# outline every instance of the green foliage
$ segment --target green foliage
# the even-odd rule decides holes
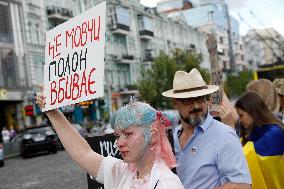
[[[240,96],[244,91],[245,93],[247,83],[249,83],[249,81],[253,80],[253,73],[250,71],[244,70],[246,71],[239,72],[239,74],[237,75],[229,74],[227,75],[227,79],[225,82],[224,89],[228,96],[229,97],[235,97]]]
[[[125,87],[129,90],[137,90],[137,88],[138,88],[136,84],[130,84]]]
[[[172,52],[172,56],[166,55],[165,53],[161,52],[160,56],[155,59],[152,65],[151,69],[142,69],[141,74],[141,79],[137,84],[140,95],[141,100],[145,101],[152,105],[154,108],[168,109],[172,108],[172,99],[163,97],[162,92],[172,89],[172,84],[175,72],[178,70],[182,70],[188,72],[193,68],[197,68],[201,73],[207,83],[210,77],[209,73],[205,70],[200,68],[200,64],[202,60],[202,56],[199,54],[188,53],[178,49]]]
[[[157,107],[163,108],[171,106],[171,102],[168,98],[168,100],[162,99],[163,98],[161,94],[164,91],[172,88],[171,83],[173,79],[176,69],[177,71],[177,66],[173,60],[167,55],[161,52],[160,56],[155,59],[151,69],[142,69],[141,75],[141,79],[138,84],[138,89],[140,93],[140,98],[145,101],[151,104],[152,106]]]
[[[206,83],[209,83],[210,79],[210,75],[208,71],[208,70],[201,68],[200,65],[202,61],[202,55],[200,54],[192,53],[183,51],[179,49],[175,49],[175,50],[173,53],[173,58],[175,62],[176,62],[178,66],[178,70],[182,70],[188,72],[192,70],[194,68],[198,69],[204,79]]]

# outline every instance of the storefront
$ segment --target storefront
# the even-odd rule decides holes
[[[4,126],[8,129],[12,129],[19,130],[23,128],[24,126],[23,116],[22,109],[23,101],[21,97],[22,96],[21,92],[15,92],[9,91],[1,87],[0,92],[0,129],[1,131]]]
[[[114,92],[112,94],[112,109],[113,113],[115,111],[122,106],[128,103],[129,103],[130,99],[130,98],[135,97],[133,98],[137,98],[139,93],[137,90],[124,90],[126,91]]]

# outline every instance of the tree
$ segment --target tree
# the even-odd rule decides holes
[[[208,71],[208,70],[201,68],[200,63],[201,65],[202,59],[202,55],[199,53],[186,52],[181,50],[182,49],[175,49],[173,52],[173,58],[177,65],[178,65],[178,69],[181,70],[188,72],[194,68],[198,69],[205,81],[205,82],[209,83],[210,79],[210,75]]]
[[[253,75],[252,71],[245,70],[241,72],[240,71],[238,75],[228,74],[227,79],[225,82],[224,87],[224,89],[228,97],[237,97],[244,93],[246,89],[246,85],[252,80],[253,80]]]
[[[209,74],[206,70],[201,68],[200,64],[202,60],[202,56],[200,54],[196,54],[183,51],[179,49],[177,49],[172,52],[172,56],[167,55],[163,52],[161,52],[160,56],[155,59],[150,69],[142,69],[141,74],[141,79],[138,83],[138,89],[140,93],[140,98],[150,104],[155,108],[168,109],[172,108],[172,100],[168,98],[162,97],[162,92],[167,90],[172,89],[172,84],[175,72],[178,70],[182,70],[188,72],[193,68],[197,68],[201,73],[206,80],[209,81]]]
[[[150,104],[154,107],[158,108],[158,107],[163,109],[164,108],[171,107],[171,101],[168,99],[163,99],[161,93],[172,88],[172,84],[171,83],[173,79],[175,73],[177,69],[177,66],[173,60],[169,56],[162,52],[161,52],[160,56],[155,59],[151,69],[142,69],[141,75],[141,79],[138,83],[138,89],[140,93],[140,98]]]

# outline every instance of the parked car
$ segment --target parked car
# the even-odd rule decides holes
[[[24,129],[23,133],[21,135],[20,149],[20,153],[23,158],[26,158],[29,154],[37,152],[44,151],[55,153],[57,153],[58,141],[56,135],[56,134],[50,126],[46,125],[41,126],[29,128]]]
[[[0,133],[0,167],[3,167],[4,165],[4,153],[2,140],[2,136]]]

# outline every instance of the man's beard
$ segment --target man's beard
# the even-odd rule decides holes
[[[180,114],[181,119],[186,123],[194,127],[195,127],[202,124],[204,121],[206,117],[206,112],[204,115],[203,113],[200,115],[191,114],[189,117],[190,118],[186,118],[184,117]]]

